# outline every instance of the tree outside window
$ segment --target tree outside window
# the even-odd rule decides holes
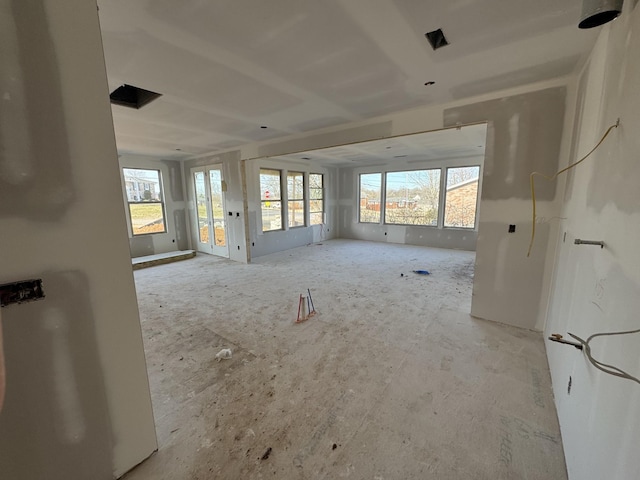
[[[440,194],[440,169],[421,170],[398,172],[390,172],[386,174],[385,205],[385,223],[392,224],[434,226],[438,226],[438,214]]]
[[[269,169],[260,169],[261,208],[262,214],[262,232],[279,230],[283,229],[282,222],[281,175],[281,171]]]
[[[304,174],[301,172],[287,172],[287,194],[288,216],[288,224],[289,228],[299,227],[305,225],[305,206],[304,183]]]
[[[311,225],[318,225],[324,223],[324,184],[323,180],[324,178],[323,174],[312,174],[309,175],[310,205],[310,221]]]
[[[382,173],[373,173],[371,174],[360,174],[359,185],[360,198],[359,207],[359,222],[364,223],[379,223],[381,216],[381,197]]]

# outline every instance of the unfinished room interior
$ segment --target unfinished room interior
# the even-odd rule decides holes
[[[628,480],[640,478],[640,252],[640,11],[637,0],[245,0],[223,1],[181,0],[0,0],[0,301],[0,478],[13,480],[282,479],[514,479]]]

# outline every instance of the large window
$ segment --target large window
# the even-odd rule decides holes
[[[381,197],[382,173],[374,173],[372,174],[361,174],[359,188],[360,195],[359,212],[359,221],[363,223],[379,223],[381,212]]]
[[[392,224],[438,226],[438,213],[440,193],[440,169],[431,169],[429,170],[421,170],[398,172],[390,172],[386,174],[385,223]]]
[[[139,235],[166,232],[166,228],[160,171],[143,169],[124,168],[123,171],[132,231],[133,235]]]
[[[442,183],[443,168],[394,172],[384,173],[384,201],[381,205],[381,186],[383,173],[360,174],[360,188],[359,221],[363,223],[379,223],[382,211],[385,224],[431,226],[474,229],[476,225],[479,180],[481,168],[478,164],[470,166],[446,168],[446,188]],[[444,203],[444,214],[439,210]]]
[[[305,206],[304,183],[304,173],[300,172],[287,172],[287,194],[288,216],[288,224],[289,228],[303,226],[305,225]]]
[[[315,225],[324,224],[324,195],[323,174],[309,174],[310,206],[310,224]]]
[[[278,170],[260,169],[261,208],[262,210],[262,231],[282,230],[282,213],[281,190],[281,172]]]
[[[475,228],[476,210],[478,194],[478,189],[480,166],[465,167],[447,168],[447,175],[444,224],[445,227],[470,228],[471,229]]]

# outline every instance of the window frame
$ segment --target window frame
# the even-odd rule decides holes
[[[470,165],[450,166],[443,167],[445,171],[445,176],[444,185],[445,187],[443,199],[443,208],[442,229],[456,229],[468,231],[473,231],[477,230],[479,209],[480,192],[482,173],[482,164],[468,164]],[[447,204],[447,198],[448,190],[447,186],[449,170],[465,168],[472,168],[477,166],[478,170],[478,176],[476,180],[477,183],[474,216],[474,222],[472,227],[450,226],[446,226]]]
[[[287,187],[286,191],[287,193],[286,201],[287,207],[287,229],[293,229],[307,226],[306,215],[307,211],[306,198],[306,184],[305,173],[300,171],[286,171]],[[302,204],[302,225],[291,225],[291,211],[290,206],[291,202],[298,202]],[[295,178],[299,176],[302,180],[302,185],[300,190],[302,197],[300,198],[291,198],[291,193],[290,189],[293,185],[293,189],[295,192]],[[293,184],[290,184],[290,177],[294,177]]]
[[[264,167],[260,167],[259,170],[259,183],[258,181],[260,191],[259,195],[260,197],[261,217],[261,229],[262,233],[278,231],[283,231],[285,225],[283,221],[284,213],[284,207],[282,182],[283,182],[283,172],[281,169]],[[279,212],[280,210],[280,228],[271,228],[265,231],[264,214],[264,204],[268,202],[280,202]],[[263,190],[262,177],[263,172],[277,172],[278,176],[279,192],[279,198],[263,198],[263,191],[266,192],[266,190]]]
[[[356,223],[363,225],[372,225],[410,227],[422,227],[452,230],[470,231],[477,232],[478,230],[484,167],[484,159],[478,154],[478,159],[465,162],[460,159],[447,159],[431,161],[427,160],[408,162],[399,166],[387,165],[383,167],[378,166],[380,170],[367,167],[356,169],[354,173],[355,178],[354,182],[357,192],[355,200],[357,210],[354,215]],[[424,171],[425,170],[440,170],[440,189],[438,201],[437,224],[433,225],[420,225],[393,223],[389,223],[385,221],[387,202],[387,175],[402,172]],[[474,167],[479,168],[475,210],[474,227],[445,226],[447,177],[449,169]],[[381,175],[381,195],[380,222],[363,221],[361,213],[362,209],[361,187],[363,175]]]
[[[358,223],[373,225],[381,225],[383,218],[384,190],[383,186],[385,183],[385,172],[379,172],[364,172],[358,174],[357,197],[357,217]],[[379,217],[377,221],[362,221],[362,177],[366,175],[379,175],[380,181],[379,199],[378,199],[380,207],[378,211]]]
[[[166,211],[166,206],[164,196],[162,173],[160,169],[152,168],[130,167],[122,167],[122,172],[124,187],[124,193],[127,205],[127,213],[129,228],[132,237],[138,237],[148,235],[166,234],[168,231],[168,225]],[[127,186],[127,175],[126,171],[136,171],[153,172],[157,173],[158,185],[159,192],[158,193],[159,200],[153,201],[142,201],[130,200],[129,193]],[[136,233],[131,208],[132,205],[159,205],[161,210],[163,231],[144,232]],[[148,181],[136,182],[142,184],[144,189],[148,185],[155,184],[155,182],[150,182],[142,176],[140,178]],[[148,187],[145,191],[151,190]]]
[[[424,168],[409,170],[400,170],[388,171],[384,173],[384,208],[381,212],[382,225],[421,227],[439,228],[440,223],[440,213],[442,209],[440,207],[443,202],[442,187],[443,167],[434,167],[432,168]],[[435,220],[435,224],[431,224],[419,223],[415,224],[409,223],[398,223],[387,221],[388,202],[389,204],[388,190],[389,175],[398,174],[407,174],[417,172],[432,172],[439,171],[437,202]]]
[[[309,173],[309,179],[308,183],[309,187],[309,226],[317,225],[321,225],[325,224],[325,199],[324,190],[325,186],[324,181],[324,174],[320,173]],[[320,187],[312,187],[311,176],[318,176],[320,179]],[[319,199],[321,211],[312,210],[311,202],[317,202]],[[320,214],[321,221],[318,223],[313,223],[313,218],[314,214]],[[320,198],[314,198],[313,191],[320,191]]]

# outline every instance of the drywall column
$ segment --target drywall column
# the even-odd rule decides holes
[[[42,278],[46,299],[2,308],[7,382],[5,405],[0,417],[0,477],[17,480],[108,479],[119,476],[151,454],[157,448],[129,249],[123,202],[96,5],[82,0],[0,0],[0,89],[2,93],[0,115],[0,284],[31,278]]]
[[[587,65],[579,78],[574,161],[587,153],[600,139],[607,127],[620,118],[620,124],[593,155],[560,180],[566,183],[565,204],[561,215],[567,219],[562,222],[553,292],[546,334],[571,332],[585,339],[594,333],[624,331],[640,328],[640,257],[637,249],[640,238],[640,135],[640,63],[637,53],[640,49],[640,8],[633,9],[635,2],[626,2],[623,14],[619,19],[603,28]],[[636,452],[640,441],[640,385],[604,373],[592,367],[583,353],[573,348],[548,342],[547,351],[562,434],[569,478],[577,480],[623,480],[640,478],[640,458]],[[591,343],[592,355],[601,362],[614,365],[640,378],[640,334],[596,338]],[[605,247],[573,244],[576,238],[605,241]]]
[[[527,249],[531,233],[531,196],[528,175],[534,171],[552,174],[558,170],[562,141],[567,91],[566,87],[555,87],[449,109],[444,111],[444,122],[447,126],[485,121],[489,121],[486,147],[476,252],[473,298],[471,312],[473,316],[531,329],[542,329],[540,318],[545,317],[540,305],[546,305],[550,273],[545,268],[551,226],[548,222],[537,225],[536,242],[531,257],[527,259]],[[539,204],[546,204],[547,218],[558,215],[554,212],[556,184],[539,182],[536,194]],[[516,231],[509,234],[509,225],[516,225]]]

